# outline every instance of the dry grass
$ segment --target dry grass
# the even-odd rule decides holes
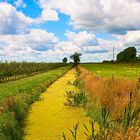
[[[79,66],[78,68],[80,73],[79,75],[79,79],[82,80],[84,89],[87,91],[92,100],[96,106],[96,107],[105,108],[109,113],[109,118],[110,116],[111,120],[115,120],[118,121],[123,119],[124,111],[131,101],[131,106],[132,110],[136,108],[139,104],[140,106],[140,84],[133,81],[133,82],[125,78],[118,78],[112,75],[112,77],[110,78],[104,78],[98,77],[84,68]],[[128,133],[124,139],[123,130],[122,130],[122,134],[121,132],[118,132],[118,136],[112,139],[119,140],[134,140],[132,139],[136,140],[137,136],[135,136],[136,134],[136,129],[131,127],[129,127],[127,133]],[[132,94],[131,100],[130,102],[130,94]],[[119,129],[124,129],[121,127],[119,127]]]

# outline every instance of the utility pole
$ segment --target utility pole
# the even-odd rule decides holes
[[[113,45],[113,64],[115,60],[115,49]]]

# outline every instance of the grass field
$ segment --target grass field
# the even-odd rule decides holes
[[[94,73],[98,76],[107,77],[111,77],[112,75],[112,74],[117,77],[125,77],[135,80],[138,78],[138,74],[140,71],[140,64],[132,64],[134,65],[130,64],[106,64],[101,63],[97,64],[81,64],[81,66],[83,66],[90,71]]]
[[[0,103],[3,99],[3,98],[18,94],[21,92],[24,93],[26,93],[35,88],[39,87],[40,85],[41,84],[45,82],[52,82],[58,77],[62,74],[69,69],[69,66],[65,66],[67,67],[63,67],[40,74],[30,77],[25,78],[15,81],[7,82],[9,83],[0,84]]]

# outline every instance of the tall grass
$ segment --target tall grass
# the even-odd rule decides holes
[[[90,97],[91,99],[91,105],[89,108],[88,115],[90,115],[93,119],[99,123],[101,131],[103,128],[103,132],[107,131],[111,131],[111,135],[110,132],[109,133],[109,135],[113,138],[118,132],[118,135],[123,134],[127,135],[132,128],[137,128],[138,125],[140,125],[140,84],[136,82],[133,81],[133,82],[125,78],[117,78],[113,74],[111,78],[102,78],[95,75],[90,72],[84,68],[83,67],[79,67],[79,73],[80,71],[79,79],[82,80],[83,86],[86,91]],[[137,136],[140,135],[136,133],[132,134]],[[138,130],[140,131],[139,127],[138,129]]]
[[[84,91],[82,91],[75,93],[71,91],[66,91],[66,96],[67,102],[63,104],[66,106],[82,107],[85,107],[87,104],[87,97]]]

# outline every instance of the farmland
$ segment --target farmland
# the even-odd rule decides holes
[[[100,63],[98,64],[81,64],[70,70],[71,65],[63,66],[65,64],[50,67],[48,71],[40,71],[30,75],[22,76],[18,79],[9,80],[5,77],[6,81],[0,85],[0,126],[1,139],[6,140],[19,140],[23,138],[26,140],[31,139],[63,139],[72,139],[79,140],[83,137],[83,140],[101,139],[102,140],[126,138],[130,139],[139,137],[139,118],[140,106],[139,102],[140,100],[139,91],[138,74],[140,70],[139,64],[108,64]]]
[[[95,64],[82,64],[80,65],[84,67],[98,76],[105,77],[112,77],[112,73],[115,77],[124,77],[134,80],[138,79],[138,75],[140,71],[140,65],[139,63],[133,64],[110,64],[99,63]]]
[[[41,85],[40,84],[47,82],[46,81],[50,83],[55,79],[65,72],[69,67],[68,65],[68,67],[64,67],[44,73],[29,77],[24,78],[16,81],[11,81],[7,83],[1,84],[0,87],[0,100],[4,99],[3,98],[11,96],[16,95],[22,92],[23,93],[29,92],[30,91],[35,88],[37,88]]]

